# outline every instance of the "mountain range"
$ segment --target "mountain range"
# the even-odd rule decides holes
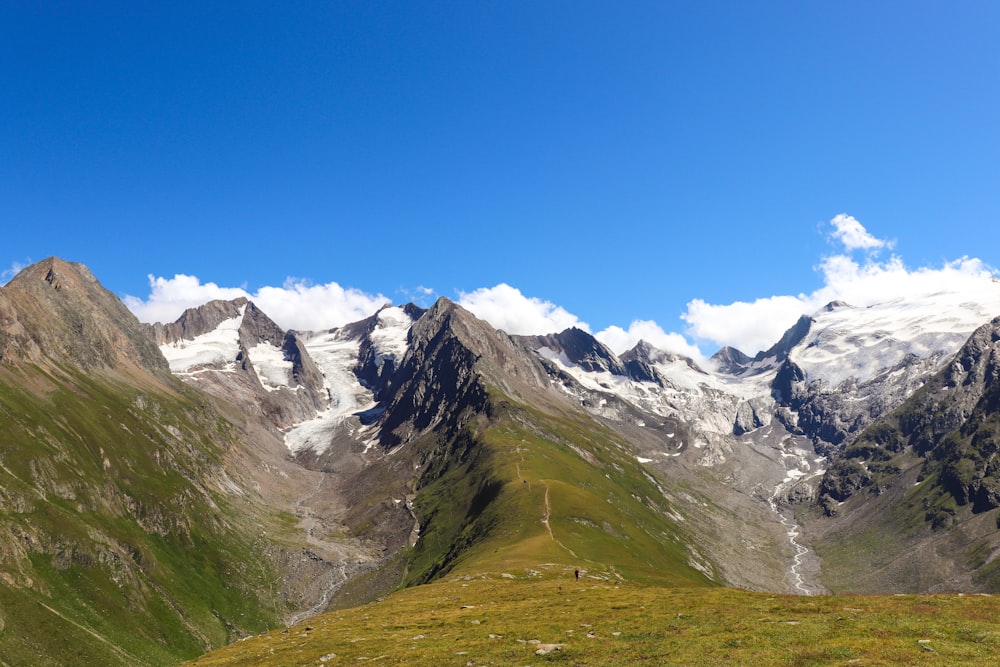
[[[284,331],[250,300],[214,301],[189,310],[173,323],[141,324],[84,266],[52,258],[24,270],[0,290],[0,517],[0,659],[10,664],[171,664],[266,629],[457,574],[585,572],[603,581],[643,581],[665,586],[726,586],[779,593],[995,592],[1000,586],[994,555],[1000,547],[1000,469],[997,454],[1000,285],[992,302],[972,301],[957,293],[916,294],[863,309],[837,302],[799,320],[769,349],[752,356],[726,347],[702,364],[641,342],[619,356],[580,328],[536,336],[508,335],[444,298],[430,307],[386,306],[363,321],[324,331]]]

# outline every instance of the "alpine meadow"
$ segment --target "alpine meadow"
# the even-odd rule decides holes
[[[539,336],[507,335],[445,298],[430,307],[385,306],[364,320],[322,331],[284,331],[250,300],[213,301],[187,311],[174,323],[143,324],[83,266],[52,257],[25,269],[0,290],[4,430],[2,659],[7,664],[305,664],[379,659],[395,664],[508,664],[520,662],[715,664],[723,660],[758,664],[897,663],[972,664],[992,654],[1000,637],[992,628],[1000,513],[995,454],[997,360],[1000,320],[959,293],[937,292],[861,309],[837,302],[797,322],[773,347],[752,357],[727,347],[702,364],[642,342],[619,356],[580,328]]]

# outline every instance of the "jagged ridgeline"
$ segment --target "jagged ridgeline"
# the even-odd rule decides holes
[[[172,377],[160,352],[117,298],[103,289],[84,267],[52,259],[27,268],[0,290],[0,659],[7,665],[125,665],[170,664],[275,624],[282,614],[271,590],[275,578],[259,536],[273,518],[246,500],[227,476],[224,463],[240,445],[237,431],[211,406],[205,395],[189,389]]]
[[[175,323],[142,324],[82,266],[50,258],[23,271],[0,291],[0,655],[3,664],[169,665],[262,630],[387,596],[395,590],[443,580],[544,582],[577,572],[603,586],[623,582],[704,591],[723,585],[779,593],[939,591],[993,592],[1000,586],[994,554],[1000,553],[1000,471],[997,467],[997,340],[1000,284],[990,283],[978,301],[946,290],[859,308],[838,301],[794,323],[777,344],[753,357],[728,347],[706,362],[671,354],[642,341],[619,356],[580,328],[539,336],[509,336],[444,298],[430,308],[388,305],[364,320],[324,331],[285,331],[250,300],[214,301],[186,311]]]
[[[268,627],[337,605],[366,600],[400,585],[425,583],[450,573],[533,569],[562,575],[578,566],[599,577],[702,585],[712,582],[711,564],[695,554],[656,478],[642,470],[627,442],[550,387],[548,373],[533,352],[444,299],[431,309],[388,309],[365,321],[329,332],[284,332],[247,301],[213,302],[168,325],[143,326],[83,266],[52,258],[26,269],[0,291],[0,418],[3,430],[0,496],[0,656],[6,664],[171,664]],[[344,363],[348,379],[335,374]]]
[[[638,580],[704,585],[711,579],[692,565],[692,551],[674,510],[653,477],[643,471],[628,442],[549,389],[548,375],[538,359],[511,337],[497,331],[447,300],[441,300],[412,325],[409,350],[383,393],[391,398],[379,420],[380,444],[389,454],[366,470],[366,476],[383,477],[417,475],[397,482],[411,485],[420,536],[408,554],[404,582],[411,584],[427,582],[446,574],[549,567],[561,573],[579,566],[611,579],[620,574]]]

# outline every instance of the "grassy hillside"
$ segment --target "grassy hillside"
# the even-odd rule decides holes
[[[471,423],[459,437],[442,443],[427,438],[410,444],[409,457],[425,466],[413,504],[421,525],[421,537],[410,553],[405,587],[375,603],[320,615],[296,626],[245,640],[192,661],[198,667],[234,665],[332,665],[365,662],[405,665],[516,665],[557,663],[581,665],[669,664],[673,665],[984,664],[1000,649],[1000,634],[992,622],[1000,603],[990,596],[850,596],[798,597],[740,591],[713,586],[703,571],[712,571],[689,548],[683,520],[668,506],[655,481],[616,436],[574,413],[563,415],[493,397],[489,417]]]
[[[627,582],[619,584],[587,575],[576,581],[571,570],[557,569],[447,578],[441,582],[407,589],[372,605],[322,615],[298,626],[249,639],[191,662],[196,667],[378,664],[383,665],[667,665],[912,665],[943,666],[991,664],[1000,648],[1000,634],[995,625],[1000,599],[981,596],[854,596],[792,597],[706,587],[658,587]]]
[[[653,477],[649,476],[619,437],[585,417],[553,415],[494,397],[490,423],[469,429],[448,446],[448,454],[438,450],[423,478],[430,481],[418,490],[414,504],[422,533],[411,555],[407,584],[425,583],[446,574],[536,567],[542,563],[614,573],[630,580],[665,583],[673,585],[709,585],[710,565],[691,550],[677,515],[671,512]]]
[[[272,576],[261,553],[259,517],[248,516],[249,503],[229,486],[219,466],[227,448],[235,444],[231,427],[207,407],[202,396],[178,385],[136,384],[110,374],[62,371],[25,365],[0,370],[0,660],[8,665],[144,665],[171,664],[276,624],[279,614],[267,597]]]

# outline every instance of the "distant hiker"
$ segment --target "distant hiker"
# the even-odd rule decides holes
[[[577,569],[575,569],[575,576],[576,580],[579,580],[580,575],[580,571],[577,567]]]

